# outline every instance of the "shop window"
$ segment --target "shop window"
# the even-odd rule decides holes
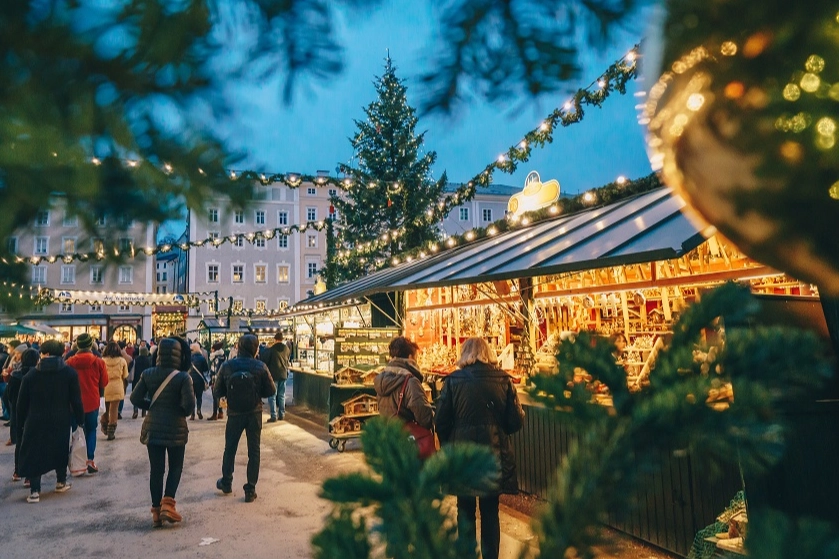
[[[47,210],[39,210],[36,215],[36,219],[35,222],[36,226],[49,226],[50,222],[50,212]]]
[[[254,266],[255,276],[255,283],[266,283],[267,279],[266,265],[262,264],[259,264]]]
[[[133,283],[133,267],[129,266],[120,266],[119,269],[119,276],[118,276],[120,284],[129,284]]]
[[[219,283],[219,265],[215,264],[209,264],[207,267],[207,283]]]
[[[33,266],[32,271],[32,283],[42,285],[46,283],[47,277],[47,270],[46,266]]]
[[[76,274],[76,269],[75,265],[63,265],[61,268],[61,284],[75,284]]]
[[[103,283],[103,268],[100,266],[92,266],[90,270],[90,283],[95,285]]]
[[[459,220],[462,221],[469,221],[469,208],[459,208]]]
[[[260,225],[264,225],[265,223],[265,211],[261,210],[257,210],[256,212],[255,210],[255,224]]]
[[[218,209],[214,208],[212,208],[208,210],[208,221],[211,223],[219,223],[219,213]]]
[[[244,224],[245,222],[244,211],[242,210],[236,210],[234,214],[234,222],[237,224]]]
[[[283,210],[278,212],[278,223],[281,227],[282,226],[288,225],[289,221],[288,220],[288,211]]]
[[[492,222],[492,209],[490,208],[485,208],[483,209],[482,210],[482,218],[483,222]]]
[[[289,283],[290,279],[289,280],[290,274],[290,270],[288,265],[277,265],[277,273],[278,283]]]
[[[281,249],[288,249],[288,237],[289,236],[280,234],[279,236],[278,234],[278,247]]]
[[[237,264],[232,266],[232,283],[244,283],[244,264]]]
[[[48,250],[48,245],[49,237],[36,237],[34,243],[34,254],[39,255],[43,255],[47,254]]]

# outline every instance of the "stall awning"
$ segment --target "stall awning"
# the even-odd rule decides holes
[[[449,250],[437,255],[377,272],[302,301],[296,306],[330,304],[382,292],[474,283],[563,273],[679,257],[702,243],[713,231],[701,231],[684,215],[685,202],[668,188],[660,188],[610,205],[541,221],[529,227],[520,228]]]

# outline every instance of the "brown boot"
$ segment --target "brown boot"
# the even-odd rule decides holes
[[[114,440],[115,438],[115,433],[117,426],[116,424],[110,424],[108,425],[107,434],[107,440]]]
[[[176,501],[171,497],[163,497],[160,510],[160,520],[172,523],[182,522],[182,516],[175,510]]]
[[[223,409],[219,409],[218,412],[218,419],[223,419],[224,415]]]
[[[218,416],[216,412],[209,417],[208,416],[207,420],[214,421],[218,419]]]
[[[151,510],[153,522],[153,527],[156,528],[162,527],[162,522],[160,516],[161,507],[152,507]]]
[[[190,420],[195,420],[195,415],[194,413],[190,416]]]

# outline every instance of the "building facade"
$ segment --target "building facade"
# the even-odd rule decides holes
[[[83,230],[77,217],[65,212],[63,199],[52,199],[50,205],[39,212],[34,223],[7,239],[10,248],[23,258],[44,257],[54,261],[31,264],[31,285],[66,294],[84,301],[52,303],[21,316],[11,317],[23,323],[27,322],[44,324],[58,330],[63,341],[73,341],[80,333],[87,332],[101,340],[117,339],[130,341],[151,335],[151,307],[107,302],[118,300],[106,295],[116,293],[139,294],[152,292],[154,279],[154,259],[146,257],[143,248],[154,246],[154,227],[146,224],[130,223],[111,224],[126,229],[120,236],[116,247],[106,247],[101,239],[93,238]],[[103,254],[105,250],[117,251],[126,257],[121,263],[107,263],[96,258],[87,261],[58,259],[54,256],[78,253]],[[101,218],[97,224],[101,227],[108,227],[107,219]]]

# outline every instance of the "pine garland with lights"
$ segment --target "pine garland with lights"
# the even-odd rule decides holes
[[[338,211],[337,238],[338,252],[349,251],[376,242],[376,248],[361,259],[330,260],[324,273],[336,281],[354,279],[364,272],[366,263],[386,260],[391,256],[423,245],[438,238],[436,223],[426,220],[426,211],[440,200],[446,181],[445,173],[437,182],[431,178],[431,169],[436,159],[436,152],[421,154],[425,133],[415,133],[418,120],[415,109],[408,104],[406,85],[396,74],[396,69],[388,56],[384,74],[374,83],[378,98],[365,108],[366,120],[355,120],[358,132],[351,141],[358,165],[341,167],[346,176],[344,197],[334,196],[332,202]]]

